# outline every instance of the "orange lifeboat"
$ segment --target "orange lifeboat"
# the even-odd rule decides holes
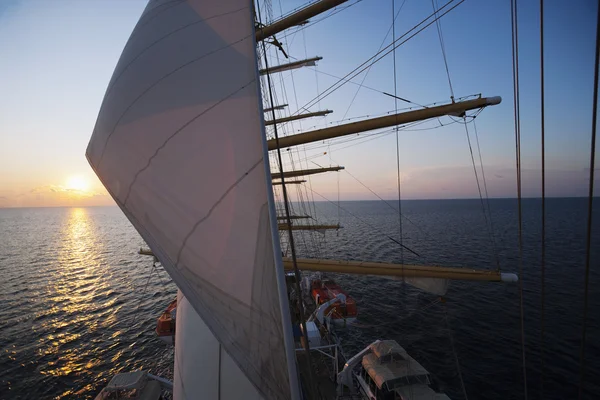
[[[166,309],[157,320],[157,325],[155,330],[159,338],[164,341],[170,344],[174,344],[176,321],[176,315],[177,299],[174,299],[169,305]]]
[[[336,297],[340,293],[346,296],[345,304],[337,302],[328,307],[323,315],[329,315],[332,323],[338,326],[346,326],[346,324],[353,323],[356,319],[358,314],[355,300],[346,293],[340,286],[330,279],[325,278],[323,279],[314,279],[311,283],[311,295],[315,302],[317,307]]]

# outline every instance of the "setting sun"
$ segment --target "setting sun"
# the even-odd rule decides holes
[[[89,183],[84,177],[80,176],[75,176],[71,177],[67,180],[66,189],[81,191],[87,191],[89,188]]]

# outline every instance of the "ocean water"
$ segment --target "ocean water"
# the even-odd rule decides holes
[[[173,349],[155,337],[153,330],[157,318],[174,296],[177,289],[160,266],[153,267],[150,259],[135,253],[145,244],[117,207],[0,209],[0,399],[91,399],[115,372],[142,368],[164,376],[172,374]],[[394,280],[380,277],[333,276],[358,302],[359,322],[341,333],[344,350],[349,355],[376,339],[395,339],[432,373],[435,383],[453,399],[464,398],[460,376],[470,399],[524,399],[521,336],[524,332],[528,394],[530,399],[540,398],[542,382],[546,399],[575,399],[579,392],[587,204],[586,199],[547,199],[547,235],[544,368],[542,380],[541,335],[541,219],[539,198],[523,200],[522,260],[524,325],[520,321],[520,298],[517,284],[453,282],[444,301]],[[495,269],[498,265],[505,272],[520,272],[516,199],[489,200],[493,229],[493,242],[479,200],[402,201],[402,242],[419,256],[398,247],[399,229],[397,204],[378,201],[342,202],[340,213],[334,204],[316,202],[314,212],[322,222],[340,223],[345,229],[325,234],[299,232],[297,239],[299,253],[346,259],[400,262]],[[596,205],[592,246],[587,339],[585,350],[585,399],[600,398],[600,291],[600,207]]]

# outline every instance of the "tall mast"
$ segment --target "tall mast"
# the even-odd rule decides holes
[[[365,120],[302,133],[285,137],[279,138],[279,144],[282,148],[304,144],[348,135],[413,122],[448,115],[454,115],[458,116],[469,110],[477,109],[491,105],[496,105],[501,103],[501,97],[491,97],[489,98],[481,98],[432,107],[380,117]],[[271,139],[267,141],[269,150],[275,150],[277,147],[276,141]]]

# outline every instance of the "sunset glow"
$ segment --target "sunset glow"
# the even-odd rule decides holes
[[[90,188],[90,184],[89,183],[84,177],[80,176],[71,176],[67,181],[66,185],[66,189],[71,190],[79,191],[82,192],[86,192]]]

